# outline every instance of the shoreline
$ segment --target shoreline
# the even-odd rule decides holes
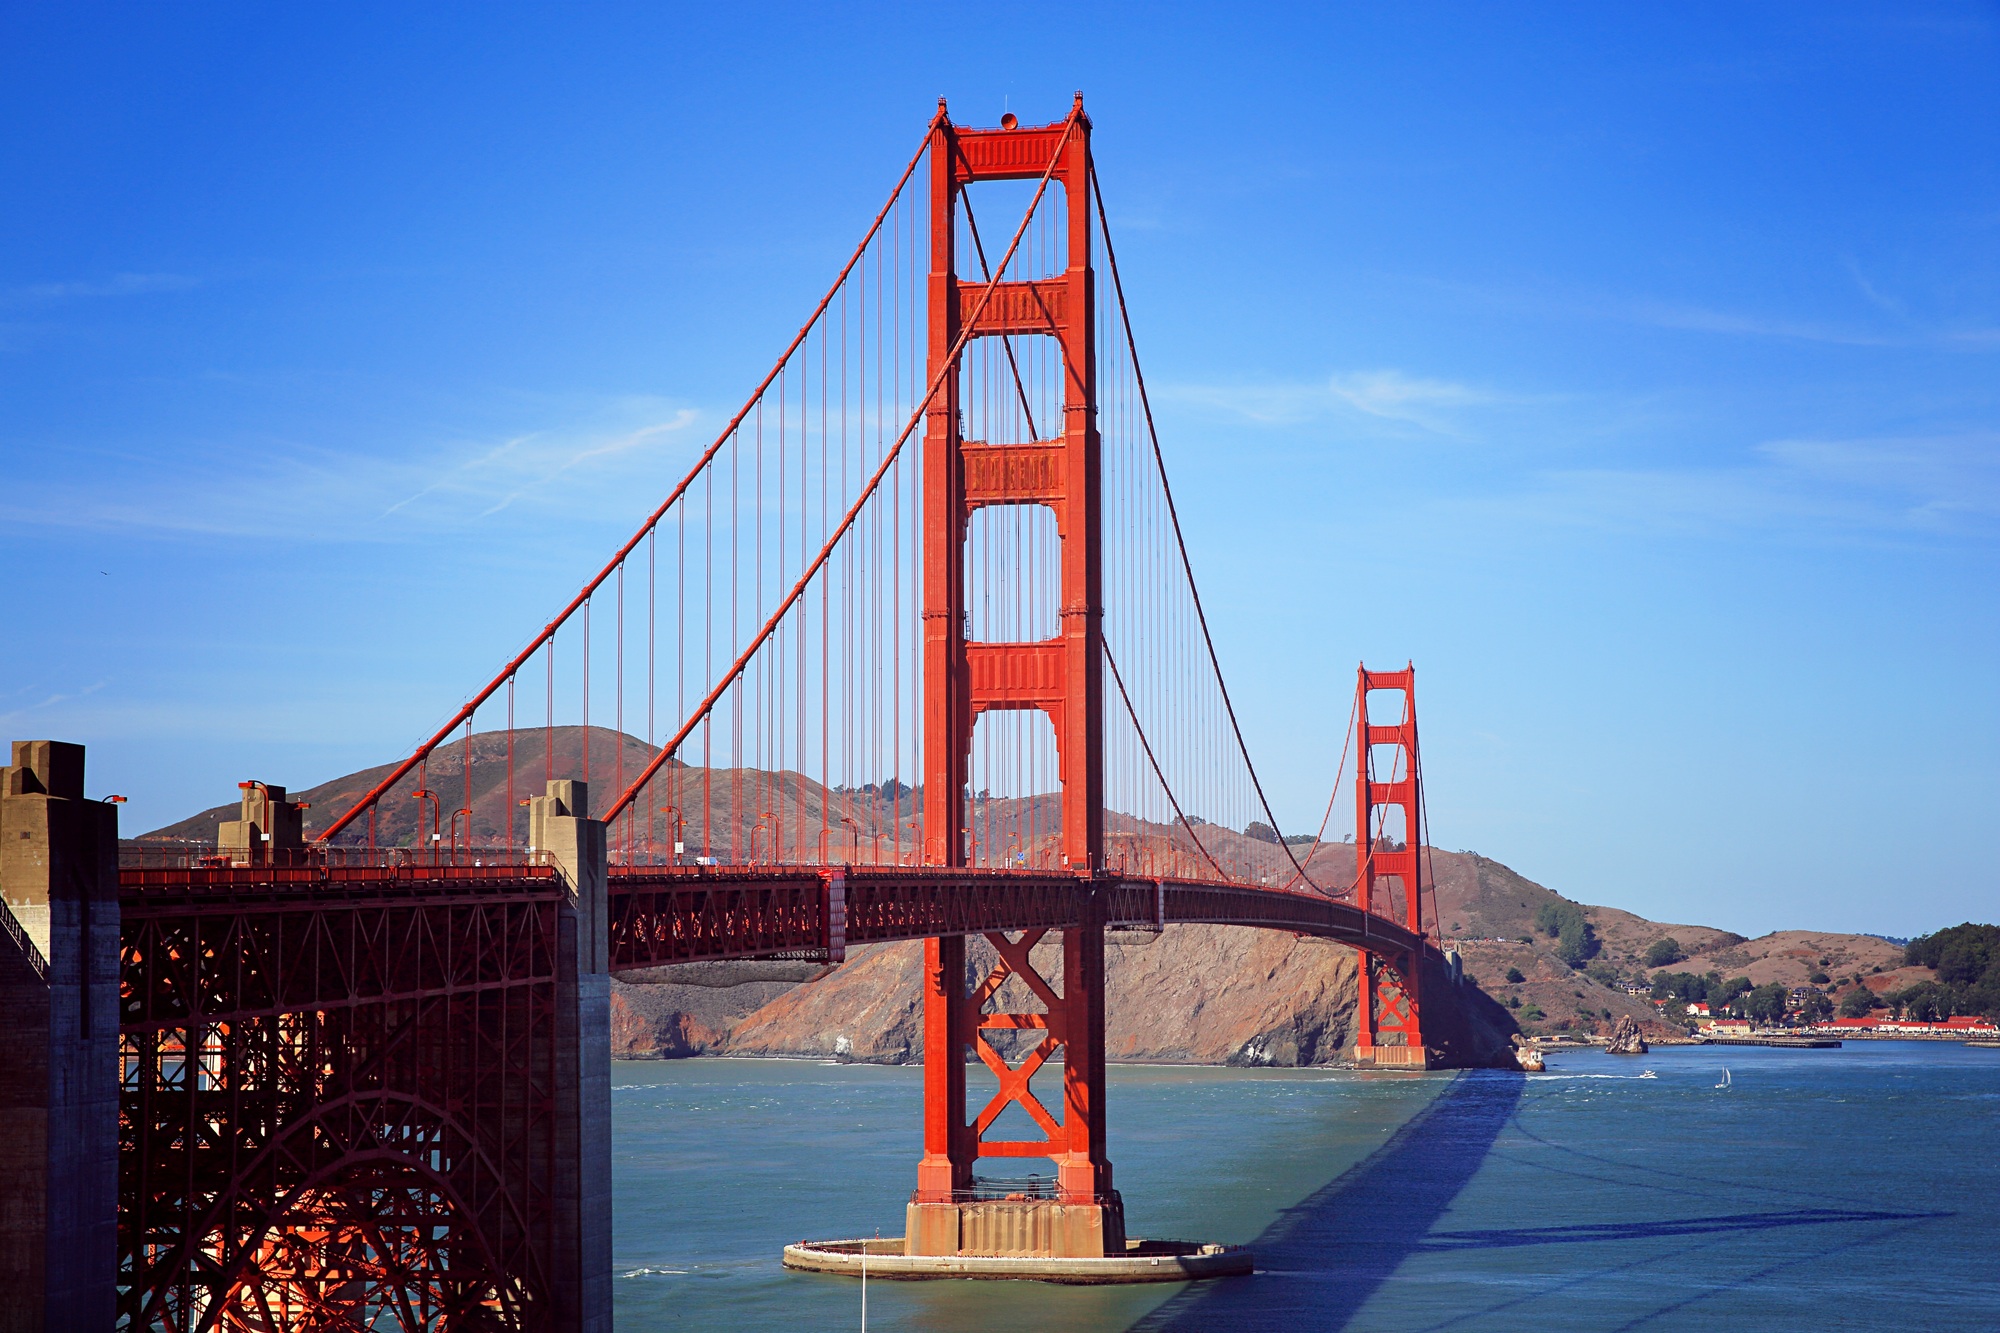
[[[1248,1073],[1460,1074],[1463,1069],[1419,1070],[1378,1069],[1349,1062],[1303,1065],[1239,1065],[1209,1062],[1149,1060],[1108,1060],[1106,1066],[1139,1069],[1195,1069]],[[819,1067],[846,1066],[886,1069],[922,1069],[921,1061],[897,1062],[845,1059],[810,1054],[786,1055],[724,1053],[675,1056],[647,1055],[613,1055],[613,1061],[632,1064],[707,1062],[784,1063]],[[1976,1044],[1957,1037],[1936,1035],[1868,1034],[1842,1033],[1840,1041],[1897,1042],[1958,1047]],[[1544,1052],[1605,1052],[1607,1039],[1554,1041],[1528,1038],[1529,1044]],[[1650,1050],[1718,1048],[1733,1044],[1732,1039],[1647,1038]],[[1809,1040],[1810,1034],[1782,1032],[1762,1035]],[[1786,1046],[1769,1049],[1801,1049]]]

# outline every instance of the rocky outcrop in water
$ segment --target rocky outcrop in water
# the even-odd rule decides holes
[[[1517,1032],[1512,1037],[1512,1058],[1515,1065],[1524,1072],[1542,1072],[1545,1068],[1545,1062],[1540,1050],[1531,1044]]]
[[[1606,1049],[1608,1054],[1629,1055],[1646,1054],[1649,1047],[1636,1023],[1627,1015],[1618,1020]]]

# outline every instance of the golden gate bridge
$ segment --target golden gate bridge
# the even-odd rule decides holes
[[[251,782],[214,848],[126,846],[118,866],[105,820],[83,816],[80,748],[17,743],[0,819],[44,851],[39,871],[5,866],[7,1005],[69,1063],[48,1095],[78,1132],[44,1155],[40,1260],[21,1259],[46,1301],[74,1297],[73,1326],[163,1329],[596,1329],[610,1324],[609,975],[682,961],[785,958],[836,963],[862,942],[924,941],[924,1107],[904,1244],[911,1256],[990,1253],[995,1212],[1034,1210],[1041,1253],[1093,1258],[1125,1252],[1124,1208],[1105,1147],[1104,932],[1199,921],[1339,939],[1362,951],[1355,1059],[1421,1069],[1450,1055],[1419,1001],[1450,1006],[1427,888],[1413,670],[1358,673],[1351,731],[1356,842],[1349,858],[1324,843],[1348,753],[1316,836],[1286,840],[1260,783],[1223,676],[1166,475],[1080,98],[1057,124],[962,128],[940,108],[867,232],[768,374],[633,537],[489,682],[345,809],[310,812],[279,787]],[[1047,1190],[1006,1199],[980,1164],[1028,1157],[1053,1163]],[[968,1103],[967,1056],[990,1069],[998,1089],[982,1107]],[[75,1209],[48,1204],[65,1180],[96,1181]],[[969,973],[967,936],[990,940],[998,963]],[[1003,1112],[1024,1111],[1028,1137],[999,1137]]]

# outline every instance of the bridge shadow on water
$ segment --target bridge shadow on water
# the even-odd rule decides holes
[[[1134,1333],[1193,1333],[1347,1327],[1404,1262],[1414,1256],[1542,1246],[1696,1237],[1696,1249],[1736,1235],[1832,1224],[1891,1224],[1891,1231],[1955,1215],[1949,1212],[1804,1207],[1639,1221],[1441,1231],[1432,1228],[1485,1162],[1524,1098],[1525,1080],[1516,1074],[1480,1071],[1461,1076],[1373,1154],[1287,1211],[1252,1242],[1258,1269],[1256,1277],[1191,1285],[1134,1327]],[[1807,1245],[1805,1253],[1824,1256],[1861,1242],[1850,1239],[1829,1249]],[[1752,1282],[1799,1260],[1795,1257],[1741,1281]]]
[[[1343,1327],[1407,1258],[1447,1238],[1432,1235],[1432,1227],[1481,1166],[1522,1099],[1526,1079],[1517,1074],[1482,1071],[1460,1076],[1373,1154],[1290,1209],[1253,1241],[1259,1276],[1189,1287],[1135,1327],[1147,1333]]]

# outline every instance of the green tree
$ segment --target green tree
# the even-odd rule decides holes
[[[1993,968],[1988,970],[1981,981],[1965,990],[1961,997],[1958,1013],[1975,1013],[2000,1021],[2000,968]]]
[[[1671,937],[1666,937],[1652,943],[1645,956],[1645,963],[1647,967],[1656,969],[1676,963],[1686,956],[1679,942]]]
[[[1556,955],[1572,967],[1578,967],[1598,952],[1599,946],[1593,927],[1579,913],[1565,921],[1555,948]]]
[[[1832,1016],[1833,1004],[1822,992],[1815,990],[1806,992],[1799,1012],[1802,1021],[1809,1023],[1819,1023]]]
[[[1992,967],[1994,962],[1994,950],[1983,941],[1974,939],[1959,939],[1952,942],[1940,951],[1937,969],[1939,980],[1947,984],[1965,986],[1973,985],[1980,981]]]
[[[1519,1012],[1522,1020],[1531,1022],[1541,1021],[1545,1016],[1544,1011],[1535,1003],[1529,1002],[1522,1007]]]
[[[1934,982],[1921,982],[1885,997],[1901,1016],[1911,1021],[1936,1022],[1948,1017],[1954,1012],[1950,990]]]
[[[1926,967],[1943,970],[1944,955],[1953,952],[1956,965],[1962,967],[1967,963],[1959,961],[1983,957],[1989,965],[1996,956],[2000,956],[2000,927],[1968,923],[1955,927],[1947,928],[1913,940],[1905,948],[1905,965]]]
[[[1859,986],[1843,995],[1838,1006],[1839,1016],[1846,1018],[1860,1018],[1868,1016],[1872,1011],[1884,1007],[1881,1000],[1865,986]]]
[[[1505,976],[1506,981],[1511,984],[1520,984],[1526,980],[1525,976],[1518,967],[1510,966],[1507,970]]]
[[[1705,992],[1706,999],[1712,1008],[1735,1006],[1739,997],[1754,989],[1753,984],[1747,976],[1739,976],[1723,982],[1718,974],[1710,973]]]
[[[1788,994],[1787,988],[1778,982],[1753,989],[1743,1003],[1744,1013],[1754,1021],[1765,1023],[1775,1023],[1783,1020]]]

